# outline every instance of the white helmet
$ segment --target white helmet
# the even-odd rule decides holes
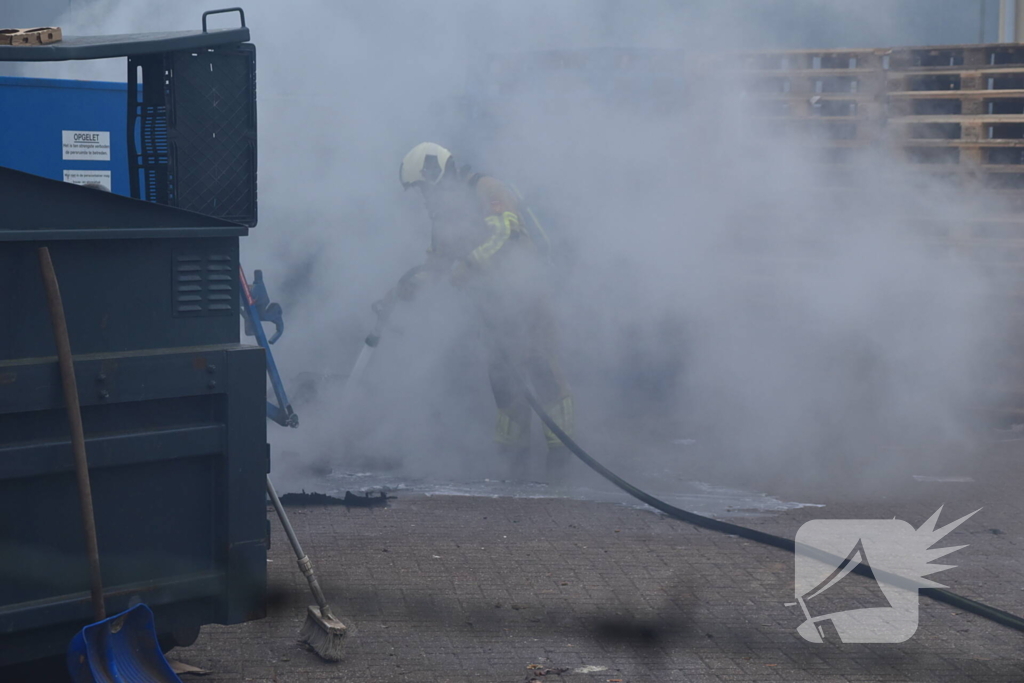
[[[450,162],[454,170],[454,162],[450,151],[435,143],[425,142],[417,145],[407,153],[402,162],[400,169],[400,179],[404,188],[408,189],[418,183],[436,185],[444,175]]]

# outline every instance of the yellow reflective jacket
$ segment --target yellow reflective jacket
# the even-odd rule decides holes
[[[511,242],[529,242],[529,236],[524,230],[518,198],[512,190],[496,179],[488,176],[474,176],[469,179],[469,184],[474,190],[481,211],[485,214],[484,223],[490,231],[486,240],[471,251],[468,258],[477,267],[485,268],[496,255]]]
[[[433,259],[443,262],[465,260],[472,266],[485,269],[505,250],[515,245],[533,247],[530,235],[524,228],[519,198],[513,189],[492,177],[473,173],[458,189],[432,198],[431,206],[432,236],[430,253]]]

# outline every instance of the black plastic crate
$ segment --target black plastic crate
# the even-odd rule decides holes
[[[128,73],[129,166],[132,196],[169,205],[251,226],[257,224],[257,151],[255,46],[251,44],[235,45],[130,57]]]

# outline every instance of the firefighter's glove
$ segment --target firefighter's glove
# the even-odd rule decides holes
[[[426,279],[424,266],[416,266],[405,273],[399,281],[395,291],[398,299],[407,302],[412,301],[415,297]]]
[[[462,258],[455,261],[450,270],[449,279],[451,284],[457,288],[463,287],[468,281],[472,275],[473,265],[469,259]]]
[[[395,303],[396,293],[394,289],[386,294],[385,297],[373,303],[371,308],[378,318],[385,318],[389,317]]]

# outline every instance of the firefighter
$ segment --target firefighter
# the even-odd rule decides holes
[[[531,411],[514,369],[518,368],[531,383],[538,399],[553,419],[568,435],[573,432],[573,398],[557,361],[555,319],[545,302],[544,278],[547,237],[514,188],[465,166],[458,167],[450,151],[436,143],[417,144],[405,157],[399,170],[403,187],[420,189],[433,226],[427,264],[414,268],[401,279],[397,292],[400,299],[411,300],[421,284],[446,278],[475,302],[487,330],[490,382],[498,413],[495,437],[500,454],[507,459],[512,476],[522,477],[529,455]],[[555,434],[546,428],[548,480],[556,484],[564,477],[571,455]]]

